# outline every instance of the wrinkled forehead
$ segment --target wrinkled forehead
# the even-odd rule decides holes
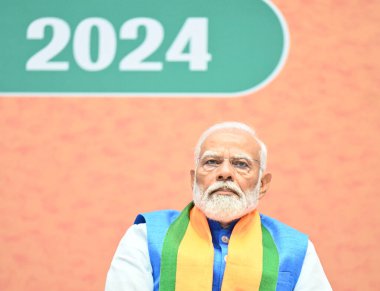
[[[209,135],[202,144],[199,159],[206,153],[214,153],[220,155],[224,157],[229,157],[243,155],[251,157],[253,159],[260,159],[260,146],[254,137],[249,133],[243,130],[237,129],[222,129],[214,132]]]

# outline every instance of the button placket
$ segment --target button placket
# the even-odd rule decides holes
[[[225,235],[224,234],[221,238],[221,241],[226,244],[230,243],[229,242],[229,237]]]

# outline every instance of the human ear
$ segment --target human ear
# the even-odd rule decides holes
[[[272,176],[272,174],[268,172],[269,173],[264,173],[262,177],[260,182],[260,186],[259,199],[263,198],[268,190],[271,182]]]

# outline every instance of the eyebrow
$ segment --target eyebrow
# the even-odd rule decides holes
[[[244,159],[251,162],[252,164],[254,161],[258,161],[254,159],[250,156],[244,153],[240,153],[235,155],[231,158],[240,159]]]
[[[247,154],[243,153],[239,153],[234,155],[230,158],[235,159],[244,159],[252,163],[255,162],[259,162],[259,160],[254,159],[250,156]],[[204,152],[201,158],[202,159],[210,157],[220,157],[220,153],[215,151],[211,151],[209,150]]]
[[[200,159],[203,159],[209,157],[219,157],[220,155],[221,154],[215,151],[212,151],[208,150],[204,152]]]

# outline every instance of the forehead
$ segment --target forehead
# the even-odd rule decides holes
[[[247,154],[253,158],[259,158],[260,149],[259,145],[252,135],[242,130],[238,129],[223,129],[212,133],[207,137],[202,145],[200,155],[201,158],[205,151],[211,151],[216,152],[222,154],[237,154],[242,153]]]

